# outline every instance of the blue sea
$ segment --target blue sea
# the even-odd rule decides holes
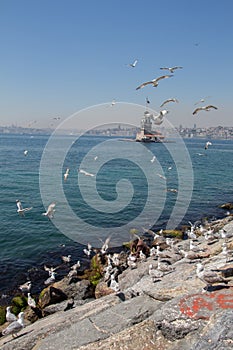
[[[49,135],[22,135],[0,134],[1,209],[0,214],[1,229],[0,242],[0,292],[5,293],[17,290],[19,284],[31,278],[35,292],[39,291],[38,274],[43,281],[47,276],[43,269],[44,264],[56,266],[61,264],[61,256],[71,254],[73,263],[80,259],[85,266],[87,259],[82,252],[84,247],[89,241],[94,246],[102,243],[109,234],[113,237],[112,247],[130,239],[130,229],[136,228],[140,234],[145,227],[154,229],[178,227],[203,218],[220,218],[226,215],[225,211],[219,208],[220,204],[232,201],[233,193],[233,140],[209,140],[213,143],[206,151],[204,147],[207,140],[199,139],[174,140],[169,143],[139,144],[130,140],[126,141],[113,137],[91,136],[85,135],[78,138],[74,136],[59,136],[49,145]],[[56,202],[55,218],[51,220],[42,215],[52,201]],[[17,214],[16,199],[21,200],[23,207],[34,207],[22,217]],[[68,167],[70,170],[68,178],[64,182],[63,175]],[[87,176],[77,170],[82,169],[95,176]],[[24,150],[28,150],[28,154],[24,156]]]

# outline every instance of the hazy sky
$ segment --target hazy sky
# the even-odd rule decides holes
[[[191,126],[195,123],[199,126],[232,125],[233,77],[232,63],[233,59],[233,23],[232,19],[233,7],[233,0],[180,0],[174,1],[140,0],[84,0],[0,0],[0,41],[1,53],[0,58],[1,76],[0,93],[1,98],[0,109],[0,125],[16,124],[25,126],[35,120],[38,127],[48,127],[55,116],[60,116],[63,120],[81,109],[103,103],[109,103],[113,100],[144,105],[146,96],[151,101],[150,107],[158,111],[162,102],[167,98],[176,97],[179,101],[178,105],[174,103],[166,106],[169,111],[168,119],[175,125]],[[172,78],[161,81],[157,89],[149,85],[136,92],[136,87],[145,81],[153,79],[165,73],[160,67],[177,65],[184,67],[175,72]],[[218,107],[217,111],[203,112],[193,117],[194,103],[207,96],[211,96],[206,99],[206,104],[213,104]],[[138,58],[138,63],[134,69],[126,65],[132,62]],[[85,127],[85,118],[81,118],[79,128]]]

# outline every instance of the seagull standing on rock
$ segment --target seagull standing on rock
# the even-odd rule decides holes
[[[8,322],[12,322],[17,321],[17,317],[12,313],[10,309],[12,308],[9,306],[6,308],[6,321]]]
[[[212,287],[213,284],[218,283],[223,283],[227,284],[229,281],[225,279],[221,276],[216,273],[216,272],[209,270],[210,271],[205,271],[204,267],[201,263],[197,263],[196,268],[196,274],[199,279],[206,284],[206,286],[205,290],[208,290],[208,287]]]
[[[12,336],[13,338],[15,334],[17,337],[17,334],[20,330],[24,328],[24,312],[20,312],[17,320],[11,323],[10,324],[7,328],[2,331],[2,335],[5,335],[12,334]]]

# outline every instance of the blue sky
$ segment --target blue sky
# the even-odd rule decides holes
[[[192,126],[195,122],[198,126],[221,125],[232,125],[232,104],[233,92],[232,88],[233,72],[231,68],[233,60],[233,26],[232,22],[233,4],[231,0],[214,1],[210,0],[202,0],[190,1],[186,0],[168,1],[147,0],[143,1],[75,0],[0,0],[0,45],[1,49],[0,62],[1,71],[0,98],[0,125],[18,124],[25,125],[35,119],[38,127],[48,127],[53,117],[59,116],[63,119],[83,108],[115,100],[144,105],[147,95],[151,103],[150,107],[158,111],[160,105],[166,98],[175,97],[179,100],[179,104],[171,104],[166,108],[170,110],[169,119],[174,125]],[[162,81],[157,88],[148,86],[136,92],[136,87],[145,81],[153,79],[165,73],[159,67],[176,65],[184,67],[175,72],[173,77]],[[211,96],[205,101],[218,107],[218,111],[200,112],[195,118],[192,114],[195,102],[207,96]],[[138,58],[138,65],[133,69],[126,65]]]

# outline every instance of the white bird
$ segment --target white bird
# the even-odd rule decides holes
[[[127,65],[133,68],[135,68],[135,67],[137,64],[138,60],[137,59],[132,63],[131,63]]]
[[[225,240],[233,237],[233,233],[231,232],[227,232],[223,229],[219,230],[219,231],[221,238],[225,239]]]
[[[215,272],[210,270],[209,271],[205,271],[204,266],[200,263],[199,262],[196,266],[196,274],[198,278],[202,281],[207,284],[207,290],[209,286],[211,286],[216,283],[222,283],[220,282],[227,283],[228,283],[228,280],[224,279],[223,277],[219,275]]]
[[[207,141],[205,145],[205,149],[208,149],[209,146],[213,144],[209,141]]]
[[[65,173],[64,174],[64,181],[66,181],[69,175],[69,168],[67,168]]]
[[[88,257],[90,257],[92,249],[92,246],[89,242],[87,245],[87,249],[85,248],[84,247],[83,251]]]
[[[71,270],[78,270],[80,268],[81,264],[79,260],[78,259],[77,263],[71,266]]]
[[[24,150],[24,155],[27,156],[28,152],[28,150]]]
[[[140,89],[146,86],[147,85],[151,84],[154,86],[152,87],[157,87],[160,80],[168,78],[173,77],[173,75],[165,75],[161,76],[150,81],[145,82],[140,85],[136,88],[136,90]]]
[[[196,105],[200,103],[204,103],[207,98],[211,97],[212,96],[208,96],[204,98],[202,98],[193,105]]]
[[[86,176],[94,177],[95,175],[86,171],[82,169],[79,169],[78,171]]]
[[[31,297],[30,293],[28,293],[28,297],[27,302],[30,307],[35,308],[36,308],[36,304],[35,300]]]
[[[19,286],[19,289],[24,293],[28,292],[27,293],[31,290],[31,281],[28,281],[23,284]]]
[[[169,272],[174,271],[174,267],[164,262],[161,262],[161,259],[159,255],[158,258],[158,270],[162,271],[163,272]]]
[[[22,204],[21,204],[20,200],[16,200],[17,210],[18,214],[22,216],[26,215],[24,213],[32,209],[32,207],[27,208],[23,208]]]
[[[162,107],[166,104],[170,102],[174,102],[179,103],[179,101],[175,98],[171,98],[167,99],[159,106]]]
[[[62,259],[64,263],[69,263],[71,260],[71,255],[67,255],[69,256],[61,256],[61,260]]]
[[[218,109],[217,107],[212,105],[208,105],[208,106],[199,107],[194,110],[192,114],[194,115],[198,113],[198,112],[202,110],[209,111],[212,109],[218,110],[216,109]]]
[[[98,158],[98,156],[95,156],[94,158],[95,162]]]
[[[163,119],[165,115],[169,113],[169,111],[167,110],[161,110],[163,111],[159,111],[161,112],[156,116],[153,115],[153,120],[156,125],[160,125],[163,121],[165,119]]]
[[[16,337],[19,331],[24,328],[24,313],[22,312],[20,312],[17,320],[11,323],[10,324],[9,326],[2,331],[2,335],[5,335],[12,334],[13,338],[16,333]]]
[[[184,67],[179,66],[176,66],[172,67],[162,67],[159,69],[164,70],[169,70],[170,73],[174,73],[174,71],[178,69],[182,69]]]
[[[48,207],[46,212],[41,214],[44,216],[46,216],[51,219],[52,217],[53,219],[54,215],[55,209],[54,209],[56,205],[56,203],[52,202]]]
[[[103,244],[101,248],[101,253],[104,254],[106,253],[109,247],[109,243],[111,238],[110,236],[108,237],[107,238]]]
[[[158,173],[157,174],[155,174],[161,178],[166,181],[166,177]]]
[[[8,322],[12,322],[17,321],[17,317],[12,313],[10,309],[12,308],[9,306],[6,308],[6,321]]]
[[[52,272],[50,277],[44,281],[45,286],[46,285],[49,285],[55,282],[55,278],[56,272]]]
[[[115,277],[112,273],[111,277],[110,288],[114,290],[116,292],[118,292],[120,290],[119,285],[119,284],[115,279]]]
[[[58,267],[47,267],[45,264],[44,266],[44,270],[48,272],[49,274],[50,277],[53,271],[54,273]]]
[[[151,160],[150,160],[152,164],[156,159],[156,157],[154,155]]]
[[[116,103],[116,101],[117,100],[113,99],[110,105],[110,107],[113,107]]]
[[[149,266],[149,275],[151,278],[152,282],[156,282],[157,281],[164,276],[164,275],[163,271],[158,270],[153,268],[153,266],[151,263]]]

